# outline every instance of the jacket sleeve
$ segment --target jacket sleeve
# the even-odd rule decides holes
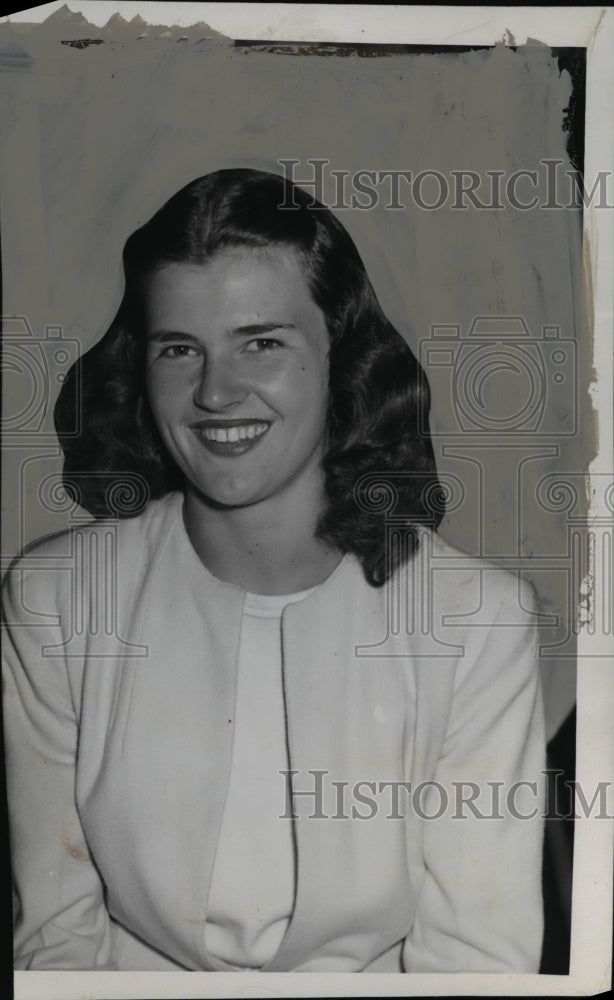
[[[57,593],[60,571],[27,569],[21,563],[8,574],[3,591],[3,692],[7,785],[15,915],[14,944],[16,968],[33,970],[110,968],[111,938],[102,884],[88,849],[75,805],[75,767],[78,738],[78,719],[69,682],[66,658],[61,655],[50,656],[46,646],[57,646],[63,638],[59,619]]]
[[[404,944],[403,959],[406,972],[538,972],[543,928],[541,878],[544,798],[545,737],[537,655],[537,631],[534,626],[496,624],[487,629],[471,629],[464,656],[459,662],[448,728],[433,782],[426,790],[420,804],[421,814],[435,818],[422,820],[425,873],[414,924]],[[533,593],[526,587],[522,596],[524,607],[534,609]]]

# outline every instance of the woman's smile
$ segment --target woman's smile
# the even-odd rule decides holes
[[[270,422],[233,420],[220,422],[205,420],[193,426],[203,445],[213,454],[228,457],[237,457],[252,449],[260,442],[271,426]]]

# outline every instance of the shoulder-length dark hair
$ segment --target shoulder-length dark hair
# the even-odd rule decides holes
[[[384,316],[354,242],[332,212],[284,177],[251,169],[225,169],[200,177],[175,194],[148,222],[130,236],[124,250],[125,293],[117,314],[104,338],[76,362],[64,384],[55,409],[56,428],[65,455],[64,484],[71,497],[96,517],[117,515],[109,501],[110,489],[137,479],[146,486],[143,502],[182,487],[182,475],[165,451],[157,432],[146,397],[144,351],[139,300],[143,277],[166,263],[204,264],[220,251],[231,248],[289,247],[297,253],[314,300],[325,315],[330,339],[329,409],[327,419],[327,449],[323,461],[326,501],[318,526],[318,537],[359,556],[368,582],[381,586],[398,563],[411,556],[418,546],[418,523],[437,529],[444,512],[428,424],[430,397],[426,375],[406,342]],[[406,525],[409,542],[404,554],[389,553],[381,514],[393,507],[396,520]],[[81,414],[80,434],[70,435],[77,404]],[[136,503],[119,514],[130,517],[143,509]],[[388,502],[381,505],[382,485]]]

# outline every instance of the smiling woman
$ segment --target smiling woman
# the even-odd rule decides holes
[[[65,487],[95,521],[39,543],[18,561],[7,579],[6,707],[7,759],[16,898],[15,959],[21,969],[340,971],[537,971],[541,946],[541,786],[544,746],[532,593],[519,579],[454,550],[436,534],[444,509],[428,428],[429,387],[413,352],[384,316],[354,243],[332,213],[285,179],[257,171],[232,169],[201,177],[172,197],[125,245],[125,295],[109,331],[72,369],[56,406],[56,425],[65,455]],[[109,488],[139,475],[142,502],[114,520]],[[81,399],[80,435],[69,434],[69,418]],[[44,608],[47,625],[32,624],[30,608]],[[49,562],[59,566],[49,587]]]
[[[395,565],[395,553],[387,553],[381,521],[357,502],[355,493],[361,476],[375,472],[416,474],[400,479],[398,511],[406,515],[409,550],[417,543],[416,525],[439,526],[444,510],[428,428],[430,400],[427,378],[406,342],[385,318],[354,243],[333,213],[286,179],[256,170],[227,169],[210,174],[183,188],[128,240],[124,251],[125,293],[117,315],[106,336],[73,367],[56,406],[56,425],[65,453],[65,483],[76,499],[96,516],[109,514],[108,483],[98,477],[99,471],[140,473],[153,500],[175,489],[187,490],[186,519],[187,529],[217,542],[219,529],[226,534],[216,571],[227,561],[240,525],[253,537],[253,519],[266,509],[275,564],[260,567],[263,593],[288,593],[293,587],[278,563],[284,560],[304,577],[306,564],[321,578],[343,552],[354,551],[372,584],[382,585]],[[213,467],[213,448],[205,448],[203,427],[223,436],[223,420],[255,420],[268,426],[263,443],[238,462],[218,462],[203,495],[197,478]],[[243,478],[262,465],[261,497],[287,489],[281,517],[281,498],[246,512],[249,486]],[[83,394],[83,418],[80,436],[70,436],[68,416]],[[214,518],[219,504],[226,509],[207,532],[199,532],[203,518]],[[224,488],[247,490],[244,503],[239,494],[224,499]],[[228,573],[222,578],[245,585],[243,564],[236,579]],[[256,549],[241,542],[240,563]],[[286,529],[284,546],[277,545],[277,533]],[[260,538],[260,563],[269,549]]]

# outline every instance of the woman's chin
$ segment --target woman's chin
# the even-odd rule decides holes
[[[229,486],[225,488],[220,488],[220,484],[209,485],[188,482],[186,489],[187,495],[192,495],[198,505],[218,510],[228,510],[244,508],[257,504],[262,498],[259,492],[254,488],[247,487],[243,485]]]

